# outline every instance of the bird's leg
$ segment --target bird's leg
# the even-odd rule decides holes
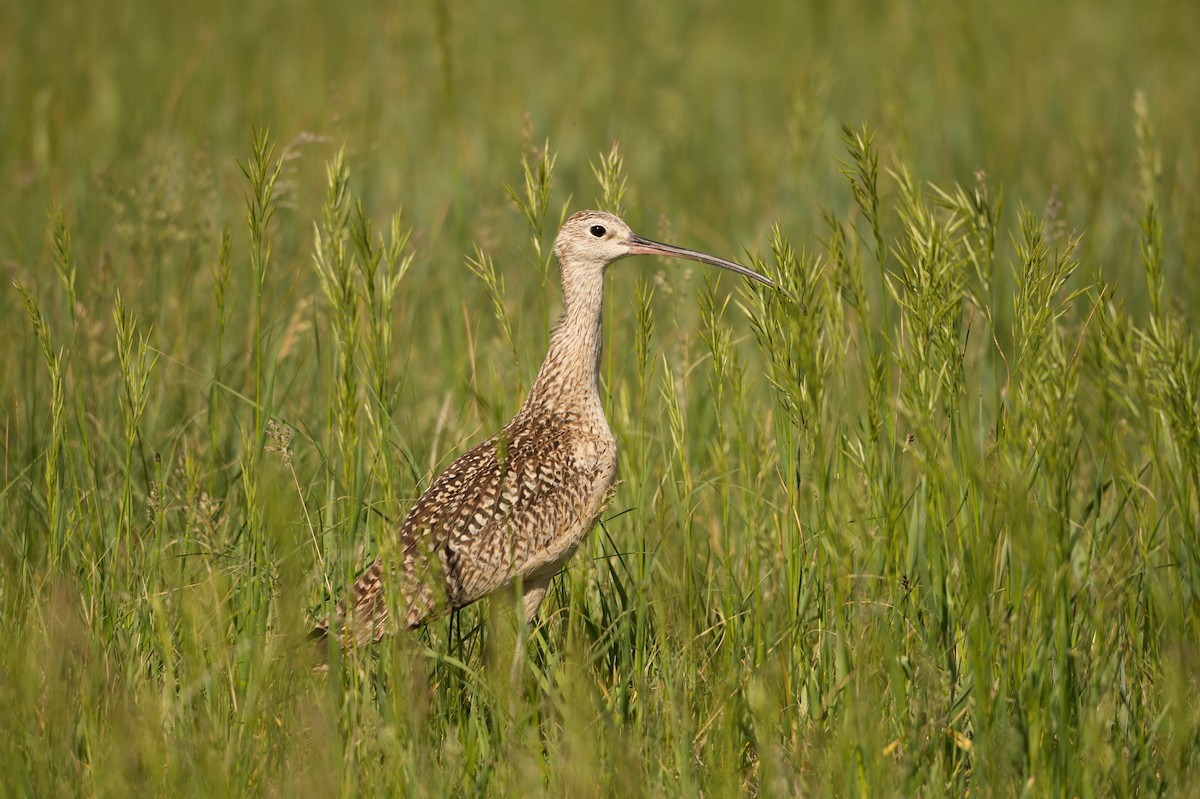
[[[524,668],[526,644],[526,638],[547,592],[551,577],[536,579],[524,585],[521,600],[523,618],[518,619],[517,641],[510,676],[512,686],[515,690],[519,687]]]

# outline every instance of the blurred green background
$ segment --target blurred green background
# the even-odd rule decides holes
[[[299,149],[301,159],[322,163],[335,143],[348,145],[357,186],[375,207],[405,206],[418,230],[437,231],[448,220],[453,236],[430,236],[421,264],[454,262],[460,236],[504,235],[512,220],[494,216],[524,148],[548,138],[560,157],[559,192],[581,207],[593,201],[587,162],[618,139],[626,154],[634,222],[646,228],[662,213],[706,244],[727,250],[759,245],[769,219],[804,237],[817,228],[817,209],[844,201],[834,161],[840,125],[870,123],[885,152],[896,151],[923,179],[966,182],[980,168],[1022,203],[1042,205],[1056,188],[1069,225],[1088,230],[1088,254],[1117,270],[1130,255],[1134,94],[1141,89],[1161,140],[1166,207],[1177,220],[1196,219],[1198,83],[1195,45],[1200,9],[1188,2],[1018,2],[1003,5],[985,2],[593,4],[351,3],[144,3],[66,4],[6,3],[1,15],[3,117],[0,122],[5,257],[27,268],[43,251],[45,208],[54,200],[67,207],[89,251],[115,222],[95,192],[97,181],[126,187],[157,160],[179,158],[180,179],[190,189],[207,169],[216,181],[211,213],[220,220],[240,215],[236,165],[256,125],[286,144],[308,133],[331,143]],[[1166,225],[1175,237],[1197,235],[1193,224]],[[320,194],[305,190],[294,202],[318,202]]]

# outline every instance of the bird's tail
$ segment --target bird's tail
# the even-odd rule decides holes
[[[332,614],[318,622],[308,634],[308,639],[316,643],[323,653],[327,653],[327,641],[331,634],[335,635],[342,648],[378,641],[387,631],[388,611],[382,592],[383,563],[377,559],[356,581],[347,593],[337,604]]]

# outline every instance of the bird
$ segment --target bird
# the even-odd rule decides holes
[[[517,600],[527,626],[533,624],[553,577],[564,567],[596,522],[617,477],[617,444],[605,416],[599,383],[604,277],[610,264],[630,256],[647,255],[684,259],[719,267],[774,288],[771,280],[748,267],[698,251],[642,238],[615,214],[591,210],[574,213],[563,222],[553,248],[559,266],[564,308],[550,335],[548,352],[533,385],[516,415],[497,433],[453,461],[419,497],[396,530],[392,557],[382,556],[369,566],[309,636],[324,645],[332,634],[342,647],[370,644],[401,628],[414,629],[434,618],[516,585],[521,593]],[[524,640],[519,638],[513,668],[522,657]]]

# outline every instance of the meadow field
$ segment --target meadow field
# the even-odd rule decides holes
[[[0,4],[0,436],[0,794],[7,796],[987,796],[1200,796],[1200,147],[1200,4],[1178,0],[721,3],[235,2],[9,3]],[[563,215],[592,206],[619,211],[637,233],[743,261],[778,281],[778,293],[691,263],[630,258],[609,270],[601,376],[622,480],[598,526],[554,585],[530,638],[520,686],[508,680],[517,625],[509,603],[496,598],[315,669],[307,635],[439,471],[514,414],[536,374],[561,301],[550,245]]]

